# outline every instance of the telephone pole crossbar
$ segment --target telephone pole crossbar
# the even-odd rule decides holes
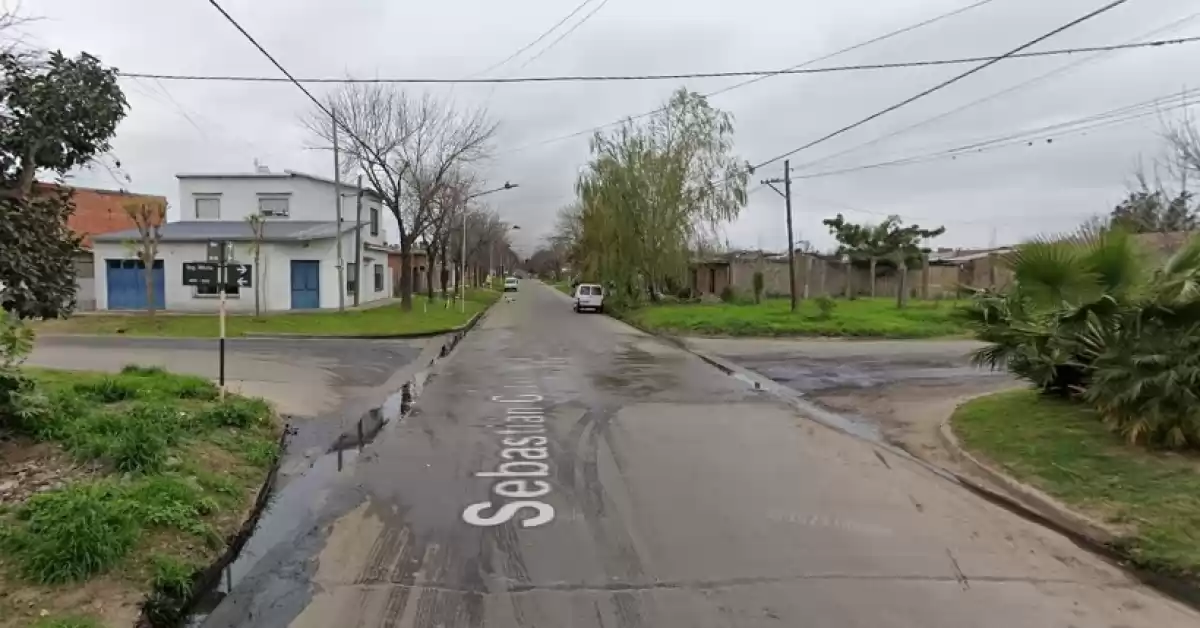
[[[784,174],[782,178],[769,179],[760,181],[785,199],[787,239],[788,244],[787,255],[789,266],[790,306],[793,313],[797,311],[798,306],[795,257],[795,249],[793,227],[790,164],[790,160],[784,160]],[[774,184],[783,183],[784,189],[782,193]]]

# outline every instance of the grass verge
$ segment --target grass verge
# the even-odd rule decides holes
[[[802,300],[796,313],[791,312],[789,299],[770,298],[759,304],[721,303],[676,303],[647,306],[624,314],[633,323],[648,330],[686,335],[715,336],[753,336],[768,337],[813,336],[893,338],[927,338],[963,335],[969,331],[959,317],[957,308],[949,301],[911,301],[905,309],[897,309],[893,299],[871,298],[831,301],[834,305],[830,311],[823,313],[816,299]]]
[[[299,312],[268,314],[258,317],[242,314],[227,316],[227,336],[234,337],[255,334],[306,334],[336,336],[379,336],[432,333],[451,329],[462,325],[497,299],[498,292],[488,290],[469,290],[464,312],[454,302],[447,306],[440,298],[415,297],[412,311],[406,312],[396,305],[343,312]],[[219,333],[217,314],[162,314],[151,318],[143,314],[89,314],[58,320],[40,321],[33,326],[40,334],[121,334],[137,336],[182,337],[216,337]]]
[[[952,418],[952,427],[966,448],[999,465],[1014,477],[1036,487],[1084,513],[1124,531],[1115,548],[1139,567],[1200,582],[1200,457],[1154,452],[1128,445],[1108,431],[1090,409],[1070,402],[1041,396],[1034,391],[1021,390],[998,393],[973,400],[958,407]]]
[[[239,528],[277,453],[279,426],[270,407],[261,400],[230,395],[219,401],[217,388],[202,378],[169,374],[157,368],[129,367],[119,374],[25,369],[21,395],[10,405],[7,421],[0,423],[9,452],[52,446],[67,461],[90,470],[85,476],[70,475],[55,468],[34,468],[37,475],[53,477],[58,470],[64,479],[5,504],[0,513],[0,591],[0,628],[26,626],[131,625],[146,595],[153,590],[166,618],[185,596],[176,595],[198,567],[210,563],[222,551],[229,536]],[[13,471],[0,459],[0,482]]]

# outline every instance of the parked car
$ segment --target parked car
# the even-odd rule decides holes
[[[519,291],[519,281],[516,277],[510,276],[505,279],[504,284],[504,292],[514,292]]]
[[[574,311],[578,313],[586,310],[590,310],[598,312],[603,312],[603,304],[604,290],[599,284],[580,284],[575,288],[574,297]]]

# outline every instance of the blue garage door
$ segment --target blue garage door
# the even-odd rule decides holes
[[[135,310],[147,308],[146,285],[143,272],[144,264],[138,260],[116,260],[110,259],[106,261],[107,273],[107,290],[108,310]],[[160,309],[165,309],[165,274],[162,260],[156,260],[153,265],[154,298],[155,306]]]
[[[314,309],[320,307],[319,281],[319,261],[311,260],[291,260],[291,309]]]

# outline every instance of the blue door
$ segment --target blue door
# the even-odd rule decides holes
[[[109,310],[142,310],[148,307],[143,263],[139,260],[126,260],[107,259],[106,264],[107,298]],[[155,308],[165,309],[165,277],[163,260],[155,260],[152,268]]]
[[[315,309],[320,307],[319,280],[319,261],[311,260],[291,260],[291,309]]]

